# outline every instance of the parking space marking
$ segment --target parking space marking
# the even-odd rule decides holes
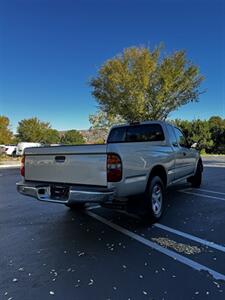
[[[173,251],[163,247],[143,237],[136,234],[135,233],[109,221],[106,219],[90,211],[87,211],[86,214],[95,219],[99,221],[117,231],[143,244],[148,247],[166,255],[171,258],[198,271],[205,271],[209,273],[213,278],[217,280],[221,280],[225,281],[225,275],[214,270],[208,267],[190,259],[177,253]]]
[[[188,239],[199,243],[205,246],[221,251],[225,253],[225,246],[206,240],[203,239],[185,232],[178,230],[162,224],[158,223],[154,223],[152,226],[174,234]],[[116,211],[120,213],[124,214],[128,216],[136,219],[140,221],[141,219],[141,218],[134,214],[126,212],[127,211],[117,209],[113,209]],[[96,209],[101,207],[100,205],[96,205],[86,208],[89,210]]]
[[[172,233],[194,241],[204,245],[215,249],[221,251],[225,253],[225,246],[220,245],[213,242],[208,241],[195,236],[172,228],[162,224],[156,223],[152,225],[153,226]]]
[[[220,200],[225,201],[225,198],[217,197],[209,195],[197,193],[195,192],[190,192],[188,188],[187,190],[185,189],[181,189],[183,190],[178,190],[178,192],[179,192],[192,195],[203,197],[208,198]]]
[[[159,223],[155,223],[151,226],[170,232],[179,236],[181,236],[190,240],[192,240],[201,244],[215,249],[221,251],[225,253],[225,246],[217,244],[213,242],[206,240],[179,230],[175,229]],[[116,211],[117,211],[124,214],[139,220],[141,220],[140,217],[137,216],[131,213],[129,213],[125,211],[116,209]]]
[[[204,167],[214,167],[225,168],[225,164],[203,164]]]
[[[101,206],[99,205],[94,205],[86,207],[86,210],[91,210],[99,208],[101,208]]]
[[[219,192],[205,189],[199,188],[197,190],[200,191],[212,193],[217,194],[225,195],[225,193],[223,192]],[[190,189],[192,190],[196,190],[197,189]]]

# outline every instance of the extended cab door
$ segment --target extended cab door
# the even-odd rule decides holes
[[[174,151],[176,152],[175,167],[175,180],[193,174],[195,168],[195,164],[196,160],[195,155],[191,149],[189,147],[185,137],[181,130],[175,127],[173,127],[174,132],[175,134],[176,140],[173,144]]]

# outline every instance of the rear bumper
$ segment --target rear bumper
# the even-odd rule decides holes
[[[39,201],[50,202],[65,204],[70,204],[75,202],[78,203],[101,203],[110,202],[113,200],[115,192],[112,189],[80,186],[70,186],[69,189],[68,196],[60,199],[60,197],[55,198],[51,196],[50,188],[50,184],[46,183],[36,183],[28,182],[30,183],[24,182],[20,182],[16,184],[17,186],[17,191],[22,194],[28,196],[38,199]]]

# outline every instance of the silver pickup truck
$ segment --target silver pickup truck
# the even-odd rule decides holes
[[[33,197],[39,200],[64,204],[73,209],[80,208],[86,203],[96,203],[105,204],[137,198],[144,206],[146,213],[154,222],[161,217],[165,203],[166,188],[172,184],[185,179],[195,187],[199,187],[201,183],[203,167],[201,158],[198,152],[188,145],[184,136],[180,129],[168,123],[161,121],[147,121],[147,122],[118,125],[111,128],[106,144],[100,145],[84,145],[30,148],[25,149],[25,154],[22,160],[21,173],[24,181],[17,183],[17,190],[22,194]]]

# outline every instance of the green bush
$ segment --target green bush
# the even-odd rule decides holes
[[[61,139],[61,143],[66,144],[72,145],[73,144],[84,144],[85,142],[84,138],[83,137],[80,133],[79,131],[75,130],[69,130],[68,132],[67,130]]]

